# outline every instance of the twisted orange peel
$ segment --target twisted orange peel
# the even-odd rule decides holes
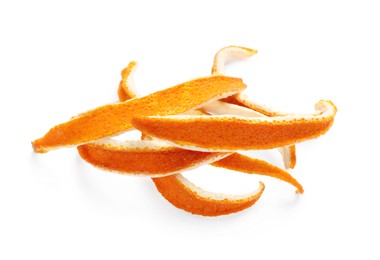
[[[159,178],[152,178],[158,190],[165,199],[178,208],[188,211],[194,214],[213,216],[228,214],[242,210],[254,204],[261,195],[264,189],[264,185],[260,182],[260,188],[255,192],[240,196],[214,193],[206,191],[196,186],[180,174],[176,174],[171,176]],[[226,160],[222,159],[212,165],[238,171],[261,174],[281,179],[290,183],[297,187],[299,193],[303,193],[303,188],[290,174],[268,163],[237,154],[233,156],[227,156]],[[138,165],[145,164],[151,165],[149,161],[156,161],[157,158],[162,158],[162,165],[167,165],[167,161],[176,161],[176,153],[164,153],[158,149],[153,150],[149,150],[149,156],[147,159],[142,152],[138,154],[139,158],[135,157],[133,158],[135,162],[139,162]],[[119,97],[121,101],[126,97],[133,98],[137,96],[132,90],[131,82],[128,84],[123,84],[122,87],[128,95],[124,95],[122,89],[119,88]],[[216,100],[210,107],[204,106],[202,109],[215,111],[220,105]],[[109,159],[109,163],[113,160],[117,166],[120,161],[119,158],[112,156],[103,156]],[[236,112],[242,113],[238,108],[230,108],[228,112]],[[119,152],[124,156],[128,157],[132,154],[127,151]],[[247,115],[252,116],[253,110],[246,111]],[[103,149],[96,147],[96,151],[101,153]],[[130,73],[122,75],[129,78]],[[203,114],[199,112],[191,114]],[[127,82],[125,78],[122,82]]]
[[[196,186],[180,174],[177,174],[161,178],[152,178],[158,190],[165,199],[178,208],[182,209],[191,213],[206,216],[219,216],[238,212],[252,206],[261,196],[265,187],[261,181],[259,188],[254,192],[243,195],[231,195],[209,192]]]
[[[257,51],[249,48],[238,46],[227,46],[217,51],[214,57],[214,61],[212,69],[212,74],[224,74],[224,69],[226,64],[231,61],[236,60],[240,60],[249,58],[258,52]],[[289,115],[286,113],[278,112],[271,109],[267,107],[253,102],[249,100],[245,95],[239,93],[222,99],[220,100],[232,104],[234,104],[251,109],[252,111],[256,112],[256,116],[278,116]],[[278,148],[278,149],[282,156],[285,168],[294,168],[296,163],[296,149],[294,144],[289,146],[283,147]],[[242,113],[238,115],[244,116]]]
[[[136,117],[132,119],[132,123],[135,128],[151,136],[169,141],[173,144],[189,149],[204,151],[226,151],[245,150],[266,149],[277,148],[312,139],[324,134],[332,126],[336,112],[336,108],[331,101],[322,100],[315,105],[317,112],[315,115],[303,116],[291,116],[260,118],[250,118],[234,116],[188,116],[184,115],[166,116]],[[172,132],[171,129],[177,129]]]
[[[152,177],[156,175],[169,175],[177,171],[181,171],[198,167],[207,163],[221,159],[220,162],[211,165],[248,173],[253,173],[265,175],[277,178],[288,182],[296,187],[299,193],[303,192],[302,186],[288,173],[275,166],[261,161],[257,159],[252,159],[238,154],[226,160],[220,158],[229,157],[229,154],[200,152],[188,150],[184,150],[161,143],[157,141],[132,141],[122,142],[110,139],[83,145],[78,147],[81,157],[95,166],[108,170],[138,175],[146,175]],[[122,79],[118,90],[119,100],[124,101],[130,98],[134,98],[138,96],[132,79],[132,73],[136,64],[132,61],[122,73]],[[264,116],[252,110],[218,101],[215,101],[202,107],[202,109],[214,113],[225,113],[250,116]],[[204,114],[199,112],[191,114]]]
[[[131,120],[133,116],[162,115],[168,115],[182,113],[201,106],[208,102],[222,98],[236,93],[242,91],[246,87],[241,79],[223,76],[210,76],[189,81],[167,89],[159,91],[144,97],[131,99],[125,102],[105,105],[81,114],[67,122],[56,126],[51,129],[41,138],[36,140],[32,143],[33,147],[36,152],[46,152],[52,149],[63,147],[67,147],[86,143],[109,136],[120,134],[132,128]],[[198,96],[193,94],[198,92]]]
[[[310,115],[298,115],[279,112],[253,102],[240,93],[245,87],[241,80],[223,75],[225,64],[230,61],[248,58],[257,52],[251,49],[237,46],[229,46],[218,51],[214,58],[212,76],[197,79],[139,98],[134,87],[132,74],[136,67],[136,62],[131,62],[122,72],[122,77],[118,89],[119,103],[106,105],[78,115],[67,122],[54,127],[43,137],[32,142],[35,152],[46,152],[52,149],[69,146],[77,146],[79,153],[83,159],[95,166],[107,170],[151,177],[161,195],[176,207],[192,213],[207,216],[216,216],[238,212],[251,206],[259,199],[264,190],[264,184],[260,182],[259,187],[255,192],[243,195],[231,195],[208,192],[196,186],[177,172],[199,167],[205,164],[241,172],[270,176],[287,182],[296,187],[298,193],[303,193],[303,186],[287,172],[262,160],[248,157],[236,152],[240,150],[279,148],[286,168],[293,168],[296,162],[295,143],[315,138],[325,133],[332,125],[337,110],[332,102],[322,100],[316,104],[317,113]],[[134,128],[142,131],[142,141],[120,141],[109,138]]]

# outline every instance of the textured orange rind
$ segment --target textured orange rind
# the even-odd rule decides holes
[[[139,95],[137,91],[134,86],[134,80],[133,75],[136,69],[137,65],[138,64],[134,61],[133,61],[129,63],[129,64],[126,68],[122,70],[121,74],[122,78],[119,84],[118,91],[117,91],[119,99],[120,103],[121,102],[134,98],[138,97]]]
[[[336,108],[332,102],[322,100],[315,105],[318,112],[315,115],[303,116],[267,117],[269,118],[250,118],[234,116],[163,116],[137,117],[132,119],[132,123],[135,128],[147,134],[170,142],[184,148],[205,151],[226,151],[268,149],[286,146],[318,137],[324,134],[332,126],[336,112]]]
[[[207,103],[242,91],[246,86],[240,79],[236,78],[221,76],[211,76],[197,79],[183,83],[168,89],[162,90],[141,98],[136,98],[123,102],[102,106],[82,114],[65,123],[56,126],[49,130],[47,134],[41,138],[36,140],[32,143],[35,152],[46,152],[52,149],[83,144],[102,138],[119,134],[124,132],[132,128],[131,119],[136,116],[161,115],[169,115],[182,113],[192,109],[198,108]]]
[[[278,167],[259,159],[253,158],[238,153],[234,153],[220,160],[214,162],[210,165],[217,167],[221,167],[227,169],[246,173],[251,174],[256,174],[273,177],[287,182],[297,188],[297,192],[301,194],[304,192],[302,185],[293,177],[287,172]]]
[[[212,69],[212,74],[224,74],[225,65],[229,62],[233,60],[239,60],[248,58],[252,56],[258,52],[256,51],[245,47],[237,46],[228,46],[223,48],[216,53],[214,57],[214,61]],[[279,112],[262,105],[260,105],[249,100],[245,95],[239,93],[222,99],[220,100],[228,103],[237,105],[241,107],[246,107],[259,114],[255,116],[279,116],[290,115],[288,114]],[[291,146],[279,147],[278,149],[282,156],[285,168],[294,168],[296,163],[296,150],[295,145],[289,145]],[[244,113],[239,115],[244,116]]]
[[[260,182],[258,191],[244,195],[228,195],[209,192],[198,187],[176,172],[194,168],[206,164],[246,173],[270,176],[287,182],[296,187],[298,193],[303,193],[303,186],[287,172],[267,162],[232,152],[238,150],[279,148],[286,168],[293,168],[296,162],[295,143],[317,137],[325,133],[333,122],[336,108],[331,101],[320,101],[316,106],[317,112],[313,115],[298,115],[279,112],[253,102],[240,93],[246,86],[239,79],[223,76],[225,64],[231,61],[247,58],[255,54],[255,50],[237,46],[229,46],[220,50],[215,56],[212,70],[213,76],[198,79],[181,84],[139,99],[134,87],[132,75],[136,68],[136,62],[132,62],[123,70],[118,92],[120,103],[108,105],[80,114],[69,121],[53,128],[43,137],[33,142],[33,147],[37,153],[61,147],[77,145],[81,157],[95,166],[106,170],[151,177],[160,193],[175,206],[195,214],[207,216],[216,216],[234,213],[247,208],[257,201],[264,190],[264,184]],[[132,129],[134,125],[143,132],[142,141],[119,141],[108,138]],[[165,134],[165,128],[175,133]],[[94,128],[99,132],[89,134]],[[216,89],[220,83],[223,89]],[[220,114],[224,116],[209,116]],[[117,126],[111,126],[115,121]],[[246,132],[240,130],[245,127]]]
[[[224,69],[226,64],[231,61],[238,60],[246,59],[252,56],[257,53],[257,51],[249,48],[238,46],[228,46],[221,49],[215,54],[214,59],[212,70],[212,74],[224,74]]]
[[[190,170],[203,165],[208,164],[225,157],[231,153],[202,152],[187,150],[171,146],[163,145],[156,141],[118,141],[109,139],[102,142],[94,142],[89,144],[78,146],[78,150],[82,158],[94,166],[102,169],[119,173],[139,176],[158,177],[178,173],[179,171]]]
[[[156,187],[163,197],[176,207],[194,214],[206,216],[220,216],[238,212],[248,208],[254,204],[261,196],[265,187],[261,181],[259,188],[254,192],[243,195],[231,195],[209,192],[196,186],[184,177],[181,175],[178,174],[160,178],[153,178]]]

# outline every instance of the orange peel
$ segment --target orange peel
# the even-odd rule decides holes
[[[180,147],[203,151],[227,151],[244,150],[267,149],[276,148],[290,145],[318,137],[326,133],[333,123],[336,112],[336,106],[330,101],[322,100],[315,105],[317,113],[313,115],[299,116],[270,117],[266,118],[252,118],[233,116],[185,116],[187,115],[165,116],[136,117],[131,120],[135,128],[147,134],[167,141]]]
[[[269,176],[285,181],[297,188],[297,193],[303,193],[303,186],[286,171],[265,161],[249,157],[235,152],[239,150],[264,149],[279,148],[286,168],[293,168],[296,162],[295,143],[305,141],[322,135],[332,126],[337,109],[331,101],[322,100],[316,104],[317,113],[310,115],[298,115],[279,112],[253,102],[240,93],[246,87],[240,79],[224,76],[224,65],[230,61],[248,58],[258,52],[252,49],[236,46],[227,46],[216,53],[212,70],[212,76],[197,79],[139,98],[133,83],[132,75],[136,68],[137,63],[133,61],[121,73],[122,78],[118,88],[119,103],[106,105],[78,115],[67,122],[53,127],[45,136],[32,142],[35,152],[45,152],[59,147],[76,146],[81,157],[96,167],[111,171],[151,177],[157,189],[163,197],[176,207],[195,214],[207,216],[218,216],[234,213],[252,206],[261,196],[265,188],[263,183],[259,181],[259,188],[252,193],[241,195],[231,195],[208,192],[198,187],[177,172],[194,168],[205,164],[245,173]],[[109,138],[132,129],[134,127],[142,132],[142,141],[120,141]]]
[[[228,46],[221,49],[215,54],[214,59],[212,70],[212,74],[224,74],[224,70],[225,64],[231,61],[237,60],[246,59],[252,56],[257,53],[257,51],[249,48],[239,46],[235,46],[231,45],[233,46]]]
[[[265,161],[259,159],[253,158],[238,153],[234,153],[224,158],[214,162],[210,165],[217,167],[221,167],[227,169],[251,174],[255,174],[273,177],[287,182],[297,188],[297,192],[301,194],[304,192],[302,185],[293,177],[287,172],[278,167],[275,166]]]
[[[198,187],[181,175],[178,174],[159,178],[152,178],[153,181],[157,189],[166,200],[176,207],[194,214],[206,216],[216,216],[225,215],[238,212],[252,206],[261,196],[265,188],[264,184],[261,181],[259,188],[255,191],[251,193],[243,195],[230,195],[210,192]]]
[[[81,157],[86,161],[94,166],[106,170],[126,174],[141,176],[155,177],[173,174],[179,171],[189,170],[213,162],[229,155],[229,153],[202,152],[187,150],[163,144],[157,141],[120,141],[110,139],[102,141],[98,141],[77,147]]]
[[[137,62],[133,61],[129,63],[127,67],[122,70],[121,74],[122,78],[119,84],[118,91],[117,91],[119,99],[120,102],[124,102],[124,101],[138,97],[139,95],[136,88],[134,86],[133,74],[135,71],[137,67]]]
[[[131,99],[125,102],[105,105],[84,113],[77,117],[73,118],[69,121],[58,125],[49,130],[43,137],[32,142],[35,152],[46,152],[52,149],[83,144],[102,138],[119,134],[124,132],[132,128],[131,120],[133,116],[162,115],[168,115],[182,113],[192,109],[198,108],[207,103],[242,91],[246,87],[242,80],[237,78],[222,76],[212,76],[192,80],[164,90],[156,92],[144,97]]]
[[[86,144],[77,147],[80,156],[86,161],[96,167],[106,170],[123,174],[128,174],[138,176],[144,176],[155,177],[173,174],[179,171],[188,170],[218,160],[230,154],[228,153],[197,152],[178,148],[153,139],[146,136],[142,136],[142,141],[120,141],[106,138]],[[139,96],[133,82],[133,74],[136,68],[136,62],[131,62],[121,73],[122,78],[119,85],[118,92],[119,101],[122,102]],[[200,114],[200,112],[194,112],[192,114]]]
[[[223,48],[216,52],[214,59],[212,70],[212,74],[224,74],[224,68],[227,63],[233,60],[238,60],[250,58],[252,56],[257,53],[257,51],[249,48],[238,46],[228,46]],[[240,93],[221,99],[221,101],[249,108],[261,115],[258,116],[282,116],[288,114],[281,113],[268,108],[268,107],[260,105],[249,100],[245,95]],[[285,168],[294,168],[296,163],[296,150],[295,145],[291,145],[284,147],[279,147],[278,149],[282,156]]]
[[[112,145],[108,144],[115,141],[109,139],[102,141],[107,143],[108,148],[104,147],[99,147],[99,142],[83,145],[78,147],[78,151],[84,159],[94,165],[104,165],[106,159],[107,169],[121,168],[125,172],[125,166],[130,167],[126,170],[136,172],[137,168],[146,175],[147,171],[150,176],[154,174],[176,170],[184,169],[183,161],[195,163],[193,159],[205,155],[212,158],[212,160],[219,159],[230,154],[206,153],[196,152],[173,147],[169,147],[162,144],[158,147],[159,142],[155,141],[151,141],[146,149],[136,152],[131,151],[131,143],[123,146],[119,143]],[[216,216],[233,213],[244,209],[254,204],[260,197],[264,189],[264,185],[260,182],[260,189],[253,193],[237,198],[236,196],[224,195],[209,192],[202,189],[198,188],[179,173],[171,176],[152,179],[156,187],[163,197],[167,199],[171,204],[179,208],[184,209],[194,214],[198,214],[208,216]],[[122,79],[118,90],[119,100],[122,101],[138,96],[135,91],[132,79],[131,63],[122,73]],[[89,156],[89,151],[96,153],[96,158],[102,162],[91,160],[95,156]],[[143,135],[142,140],[153,140],[147,135]],[[140,149],[144,141],[134,143]],[[190,114],[204,114],[204,113],[194,110]],[[234,168],[227,163],[232,161],[230,160],[225,162],[226,167]],[[109,145],[115,149],[110,149]],[[87,154],[83,154],[85,149]]]

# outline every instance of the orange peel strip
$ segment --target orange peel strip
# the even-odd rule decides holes
[[[206,105],[202,109],[212,114],[221,115],[233,115],[251,117],[265,117],[265,115],[255,110],[247,108],[243,106],[232,104],[234,103],[229,103],[221,101],[215,101],[211,103]],[[285,168],[294,168],[296,161],[296,154],[295,145],[289,145],[291,146],[282,147],[278,148],[278,149],[282,156]]]
[[[144,176],[153,177],[164,176],[176,173],[180,171],[192,169],[199,166],[210,163],[229,155],[229,153],[221,153],[199,152],[192,151],[170,146],[162,142],[156,140],[144,141],[120,141],[109,138],[103,138],[103,139],[79,146],[77,148],[80,155],[84,160],[96,167],[106,170],[124,174],[129,174],[137,176]],[[136,66],[136,62],[132,62],[121,72],[122,78],[118,90],[118,95],[121,102],[138,97],[136,90],[133,83],[133,76]],[[141,140],[148,139],[152,139],[147,136],[143,136]]]
[[[336,108],[332,102],[322,100],[314,106],[318,112],[314,115],[259,118],[252,118],[232,116],[162,116],[140,117],[133,118],[132,122],[135,128],[147,134],[170,142],[184,148],[205,151],[228,151],[243,150],[266,149],[276,148],[286,146],[318,137],[326,133],[333,123],[336,112]]]
[[[163,144],[158,141],[119,141],[109,139],[95,142],[84,145],[78,146],[78,150],[82,158],[92,165],[105,170],[112,171],[124,174],[129,174],[139,176],[158,177],[173,174],[179,171],[189,170],[216,161],[229,155],[229,153],[202,152],[187,150]]]
[[[212,74],[224,74],[224,68],[227,63],[232,60],[245,59],[250,57],[257,53],[257,51],[245,47],[237,46],[228,46],[220,50],[215,54],[214,61],[212,69]],[[221,101],[249,108],[258,113],[267,116],[282,116],[287,114],[278,112],[261,105],[259,105],[248,100],[246,96],[241,93],[224,98]],[[296,163],[296,150],[295,145],[291,145],[284,147],[279,147],[278,149],[282,156],[285,168],[294,168]]]
[[[212,70],[212,74],[224,74],[224,70],[225,64],[231,61],[245,59],[250,57],[257,53],[257,51],[249,48],[238,46],[228,46],[221,49],[215,54],[214,59]]]
[[[243,195],[231,195],[209,192],[202,189],[196,186],[180,174],[179,174],[158,178],[152,178],[153,181],[157,189],[166,200],[176,207],[197,215],[210,216],[219,216],[238,212],[252,206],[261,196],[265,188],[264,184],[261,181],[259,188],[254,192]]]
[[[225,200],[214,201],[211,199],[217,195],[206,191],[198,192],[200,188],[194,189],[195,185],[190,182],[180,174],[176,174],[171,176],[152,179],[156,187],[161,194],[165,198],[173,205],[177,207],[188,211],[194,214],[197,214],[211,216],[217,216],[236,212],[244,209],[254,204],[259,198],[263,192],[264,186],[261,182],[260,186],[262,188],[257,192],[241,198],[238,202],[235,197],[231,198],[228,196],[224,195]],[[119,97],[120,101],[137,96],[133,90],[131,90],[133,86],[130,79],[127,80],[125,77],[132,77],[130,70],[129,73],[122,74],[122,79],[121,84],[123,83],[122,87],[119,87]],[[166,165],[163,161],[168,161],[168,157],[175,157],[169,159],[169,162],[176,161],[179,155],[174,153],[167,153],[163,159],[160,159],[158,164],[153,164],[154,166],[162,164]],[[144,153],[135,154],[142,157],[140,158],[135,158],[134,162],[146,162],[147,159]],[[143,134],[142,139],[152,139],[147,135]],[[201,112],[194,110],[192,114],[201,114]],[[155,150],[151,151],[150,156],[159,151]],[[191,152],[193,151],[179,149],[182,151]],[[87,147],[90,145],[83,145],[83,147]],[[97,148],[97,152],[102,151]],[[105,156],[101,156],[102,160]],[[124,93],[128,93],[125,96]]]
[[[137,91],[134,86],[133,78],[133,74],[136,69],[137,65],[136,61],[131,61],[126,68],[122,70],[121,74],[122,78],[119,85],[117,93],[118,93],[119,101],[121,102],[138,97],[139,95]]]
[[[287,182],[297,188],[297,192],[301,194],[304,192],[302,185],[293,177],[287,172],[282,169],[262,160],[253,158],[238,153],[234,153],[220,160],[214,162],[210,165],[217,167],[220,167],[231,170],[252,174],[256,174],[273,177]]]
[[[136,98],[123,102],[102,106],[82,114],[65,123],[53,127],[45,136],[32,142],[35,152],[46,152],[52,149],[82,144],[106,137],[116,135],[124,132],[132,128],[131,119],[135,116],[162,115],[169,115],[181,113],[200,107],[207,103],[239,92],[245,89],[245,85],[241,79],[222,76],[212,76],[192,80],[164,90],[156,92],[147,96],[140,98]]]

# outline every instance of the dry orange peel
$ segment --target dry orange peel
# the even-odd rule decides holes
[[[257,53],[257,51],[249,48],[238,46],[228,46],[221,49],[215,54],[214,59],[212,70],[212,74],[224,74],[224,70],[225,64],[231,61],[237,60],[246,59],[252,56]]]
[[[206,216],[219,216],[238,212],[252,206],[261,196],[265,187],[261,181],[259,188],[254,192],[243,195],[231,195],[209,192],[202,189],[196,186],[181,175],[177,174],[159,178],[152,178],[158,190],[165,199],[178,208],[194,214]]]
[[[287,172],[273,165],[261,160],[252,158],[236,153],[230,155],[211,164],[211,165],[237,171],[253,174],[259,174],[269,176],[288,182],[296,187],[298,193],[303,193],[302,185]],[[224,114],[255,117],[264,117],[264,115],[251,109],[219,101],[215,101],[202,107],[202,110],[214,114]],[[132,75],[130,73],[121,75],[123,76],[122,82],[130,82],[123,85],[123,89],[128,95],[129,98],[136,97],[134,86],[130,79]],[[156,153],[162,160],[176,161],[176,153],[166,153],[162,159],[163,155],[160,150],[153,146],[153,149],[149,149],[149,155],[153,157]],[[135,157],[134,160],[143,163],[147,162],[145,157],[144,159],[144,153],[139,153],[140,158]],[[197,115],[205,114],[195,110],[190,114]],[[161,190],[164,190],[164,183],[161,183]],[[113,161],[119,162],[118,158],[114,158]],[[181,189],[176,192],[183,192]],[[178,178],[178,182],[183,179]],[[114,147],[121,146],[119,145],[114,145]],[[129,155],[124,153],[125,157]],[[102,159],[106,157],[108,156],[102,156]],[[171,149],[176,150],[172,146]],[[108,159],[112,160],[112,156]],[[169,186],[166,190],[170,190]],[[101,153],[98,149],[97,152]]]
[[[192,80],[164,90],[156,92],[147,96],[139,98],[135,98],[124,102],[102,106],[82,114],[65,123],[56,126],[49,130],[47,134],[41,138],[36,140],[32,143],[35,152],[46,152],[52,149],[83,144],[102,138],[119,134],[124,132],[132,128],[131,119],[135,116],[162,115],[168,115],[182,113],[192,109],[198,108],[207,103],[242,91],[246,87],[242,80],[237,78],[222,76],[212,76]]]
[[[157,141],[120,141],[108,139],[108,140],[94,142],[85,145],[77,146],[81,157],[89,163],[99,168],[120,173],[141,176],[155,177],[168,175],[176,173],[180,171],[189,170],[202,165],[208,164],[225,157],[231,153],[202,152],[187,150],[163,144]]]
[[[220,160],[214,162],[210,165],[217,167],[220,167],[231,170],[252,174],[256,174],[273,177],[282,180],[291,184],[297,188],[297,192],[301,194],[304,192],[302,185],[293,177],[287,172],[265,161],[259,159],[253,158],[238,153],[234,153]]]
[[[106,160],[107,170],[118,168],[125,172],[127,165],[129,171],[138,169],[146,174],[147,172],[151,176],[159,170],[159,174],[176,170],[184,170],[184,166],[183,161],[199,164],[199,156],[216,156],[221,158],[227,156],[216,153],[203,153],[162,145],[158,147],[160,143],[156,141],[151,141],[148,148],[138,152],[131,151],[131,144],[123,145],[119,143],[112,145],[108,144],[115,141],[108,139],[102,141],[107,143],[108,148],[103,147],[99,147],[99,142],[95,142],[90,144],[79,146],[78,149],[82,157],[87,161],[96,166],[100,164],[104,165]],[[194,214],[199,214],[209,216],[216,216],[233,213],[244,209],[252,205],[258,200],[262,193],[264,188],[262,183],[258,191],[241,197],[237,201],[236,196],[222,195],[223,200],[220,200],[221,195],[209,192],[199,188],[194,189],[194,185],[179,173],[172,176],[159,178],[152,178],[156,187],[159,191],[167,200],[178,208],[182,208]],[[122,80],[118,90],[119,100],[122,101],[138,96],[134,89],[133,81],[131,81],[132,73],[131,64],[122,72]],[[229,159],[219,168],[225,166],[233,169]],[[190,113],[194,115],[205,114],[195,110]],[[148,135],[143,135],[141,140],[150,139]],[[95,157],[90,153],[95,153],[98,161],[90,160]],[[133,143],[140,148],[141,143]],[[247,172],[254,167],[246,167]],[[192,161],[195,157],[198,161]],[[109,145],[114,149],[109,149]],[[127,150],[122,148],[127,146]],[[217,201],[215,197],[219,198]],[[211,158],[215,161],[214,157]]]
[[[119,85],[117,94],[118,92],[119,101],[122,102],[139,96],[137,91],[134,86],[133,78],[133,74],[136,69],[137,65],[138,64],[134,61],[133,61],[129,63],[129,64],[126,68],[122,70],[121,74],[122,78]]]
[[[268,149],[282,147],[315,138],[324,134],[332,126],[336,112],[336,108],[332,102],[322,100],[314,106],[318,112],[314,115],[304,116],[292,116],[260,118],[252,118],[233,116],[185,116],[187,115],[166,116],[136,117],[131,120],[135,128],[147,134],[170,142],[184,148],[205,151],[226,151]]]
[[[235,151],[279,148],[286,168],[294,168],[296,160],[294,144],[321,136],[332,126],[337,109],[331,101],[322,100],[316,104],[316,113],[308,115],[292,114],[279,112],[262,105],[256,104],[240,93],[246,86],[240,79],[223,75],[225,66],[230,61],[248,58],[255,54],[255,50],[237,46],[227,46],[216,53],[212,70],[212,76],[195,79],[140,98],[133,84],[133,73],[136,68],[136,62],[131,62],[121,73],[122,77],[118,89],[119,103],[109,104],[78,115],[67,122],[53,127],[45,136],[32,142],[35,152],[44,152],[61,147],[76,146],[81,157],[96,167],[106,170],[134,175],[151,177],[161,195],[176,207],[192,213],[207,216],[216,216],[234,213],[252,206],[260,197],[264,190],[264,184],[260,181],[257,191],[243,195],[229,195],[205,191],[189,181],[178,172],[196,168],[205,164],[250,174],[256,174],[273,177],[285,181],[297,188],[297,193],[303,193],[303,186],[286,171],[265,161],[253,158],[238,153]],[[135,128],[143,133],[140,141],[120,141],[111,138]]]
[[[257,51],[249,48],[238,46],[230,46],[223,48],[216,53],[214,57],[214,61],[212,69],[212,74],[224,74],[224,68],[227,63],[233,60],[239,60],[248,58],[252,56],[257,53]],[[277,112],[264,106],[255,103],[248,100],[245,95],[240,93],[227,97],[221,100],[229,103],[249,108],[254,111],[261,115],[268,116],[279,116],[288,115],[283,113]],[[282,156],[285,168],[294,168],[296,163],[296,150],[295,145],[291,145],[284,147],[279,147],[278,149]]]

